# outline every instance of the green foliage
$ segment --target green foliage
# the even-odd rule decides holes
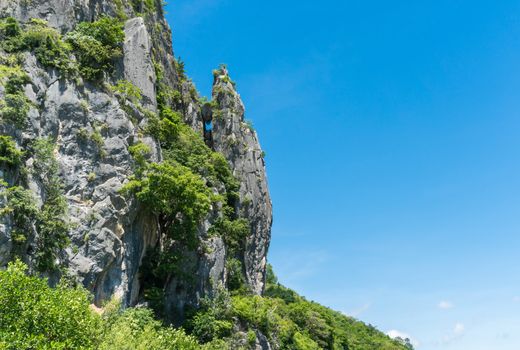
[[[101,321],[99,317],[91,312],[89,306],[90,298],[84,290],[67,288],[63,285],[59,285],[56,289],[49,288],[46,280],[26,275],[26,266],[19,262],[9,264],[7,270],[0,271],[0,348],[8,350],[31,349],[94,349],[95,342],[99,337],[99,332]]]
[[[24,93],[20,91],[15,93],[6,93],[3,100],[0,100],[0,116],[4,122],[11,124],[20,129],[24,129],[26,127],[27,119],[27,115],[30,109],[30,104],[27,98]]]
[[[31,104],[23,92],[23,88],[30,80],[27,74],[22,70],[13,57],[3,57],[6,64],[0,64],[0,82],[4,85],[5,89],[4,98],[0,102],[0,116],[3,122],[11,124],[20,129],[25,128],[27,117]]]
[[[103,147],[105,142],[100,130],[99,126],[95,126],[91,132],[86,128],[81,128],[77,131],[76,135],[80,142],[85,142],[89,141],[94,144],[98,151],[98,155],[102,158],[107,154]]]
[[[244,218],[240,218],[233,220],[228,219],[230,218],[222,217],[216,221],[210,230],[210,233],[220,235],[224,240],[229,254],[233,256],[243,250],[244,246],[245,239],[250,232],[250,225],[248,220]]]
[[[182,97],[180,91],[174,89],[168,85],[164,83],[164,73],[163,68],[158,62],[154,61],[154,68],[157,79],[156,81],[157,93],[157,102],[158,106],[161,111],[167,108],[172,105],[180,105],[182,101]]]
[[[36,255],[38,263],[38,267],[40,271],[48,271],[56,268],[56,261],[61,251],[69,244],[68,235],[69,225],[66,218],[67,203],[65,198],[62,193],[62,184],[59,174],[59,168],[58,163],[54,156],[54,151],[55,143],[50,139],[45,138],[35,139],[32,145],[34,157],[34,172],[41,182],[45,193],[44,200],[36,225],[38,232],[38,246]]]
[[[129,152],[132,156],[137,166],[137,170],[141,171],[147,168],[148,163],[147,159],[151,153],[151,149],[150,148],[147,144],[140,142],[137,143],[129,147]]]
[[[117,311],[115,315],[109,315],[107,318],[107,327],[102,341],[98,349],[103,350],[195,350],[201,348],[193,337],[187,335],[180,329],[176,329],[169,327],[165,327],[158,321],[154,320],[152,312],[144,308],[137,308],[133,309],[128,309],[123,312]]]
[[[6,195],[7,205],[0,209],[0,215],[12,215],[13,224],[11,234],[11,236],[15,245],[22,245],[27,241],[28,235],[31,231],[31,225],[38,219],[39,211],[35,204],[35,199],[31,191],[18,186],[14,186],[5,190],[4,194]],[[15,254],[21,256],[24,252],[19,251],[19,247],[15,247]]]
[[[80,74],[89,80],[97,80],[101,78],[104,72],[111,72],[114,68],[114,60],[122,55],[122,43],[124,39],[123,23],[119,19],[104,17],[94,22],[82,22],[72,31],[67,34],[65,39],[71,46],[78,62]]]
[[[232,336],[218,327],[227,321],[240,324],[242,329],[246,328],[248,344],[253,344],[256,338],[255,331],[260,330],[271,342],[279,345],[279,349],[290,350],[311,350],[326,349],[335,350],[340,349],[363,350],[381,349],[386,350],[404,350],[409,349],[404,341],[396,341],[391,339],[371,326],[362,323],[318,304],[310,302],[299,296],[294,292],[276,283],[277,279],[271,270],[265,296],[241,294],[234,294],[230,300],[229,292],[220,290],[214,295],[213,299],[204,299],[200,309],[191,315],[186,325],[188,331],[195,335],[203,342],[223,338],[226,343],[232,343]]]
[[[124,188],[124,192],[134,193],[139,201],[144,204],[146,208],[159,217],[162,231],[175,240],[180,240],[194,249],[198,242],[195,233],[196,227],[208,212],[210,208],[213,195],[199,176],[191,172],[187,167],[170,162],[159,163],[153,163],[144,171],[141,178],[130,181]]]
[[[266,292],[263,297],[258,296],[236,295],[232,297],[232,310],[231,315],[246,323],[251,327],[259,329],[272,340],[280,344],[282,349],[300,349],[304,350],[323,349],[343,349],[368,350],[378,349],[391,350],[403,350],[407,349],[402,343],[391,339],[371,326],[362,323],[344,315],[313,302],[310,302],[299,296],[295,292],[276,283],[276,277],[268,267],[268,282]]]
[[[18,48],[22,45],[21,35],[22,31],[21,27],[19,23],[14,17],[8,17],[0,20],[0,31],[1,45],[4,50],[10,52]]]
[[[245,123],[246,127],[252,132],[254,132],[255,131],[253,123],[251,120],[246,120]]]
[[[0,349],[12,350],[29,349],[46,350],[70,349],[91,350],[194,350],[202,349],[194,337],[189,336],[182,330],[163,326],[161,322],[154,320],[150,310],[143,308],[129,309],[122,311],[118,303],[113,302],[107,305],[101,317],[90,309],[91,296],[81,287],[72,288],[61,282],[57,288],[50,288],[45,280],[26,274],[27,267],[20,262],[10,263],[6,270],[0,270]]]
[[[296,332],[293,336],[294,345],[295,349],[300,350],[319,350],[321,349],[316,342],[315,342],[308,336],[299,332]]]
[[[157,0],[131,0],[131,5],[134,10],[138,15],[142,16],[145,14],[153,14],[154,12],[159,10],[159,4],[162,4],[162,2],[157,2]]]
[[[2,37],[4,40],[11,37],[15,37],[21,34],[21,28],[18,22],[15,18],[11,17],[8,17],[1,21],[0,22],[0,33]]]
[[[231,320],[231,301],[230,296],[226,289],[221,286],[216,288],[213,298],[205,298],[201,300],[201,306],[199,310],[190,317],[186,325],[187,329],[203,343],[206,343],[216,339],[228,337],[232,334],[233,323]]]
[[[278,279],[274,272],[272,265],[268,263],[266,269],[266,283],[268,286],[273,285],[277,285],[278,283]]]
[[[141,101],[142,97],[141,90],[130,82],[126,80],[119,80],[116,85],[111,86],[112,91],[117,93],[122,97],[123,102],[127,100],[135,104],[137,104]]]
[[[53,28],[48,27],[47,22],[39,19],[32,19],[26,27],[21,37],[22,45],[19,49],[25,49],[34,50],[35,56],[42,65],[50,67],[55,67],[65,72],[69,72],[72,70],[71,61],[69,57],[71,46],[64,42],[58,31]]]
[[[53,153],[54,149],[54,142],[49,139],[36,139],[32,145],[32,151],[34,158],[34,174],[43,186],[44,194],[41,208],[37,207],[32,192],[20,186],[15,186],[5,189],[3,193],[6,197],[6,205],[0,209],[0,215],[11,215],[13,222],[12,235],[15,245],[15,254],[22,256],[24,252],[19,250],[25,244],[35,228],[38,233],[36,243],[35,259],[38,270],[42,272],[52,271],[58,267],[56,263],[60,253],[69,243],[68,235],[69,225],[66,218],[67,203],[62,193],[62,185],[59,176],[59,167]],[[0,140],[6,139],[3,136]]]
[[[0,35],[2,48],[8,52],[32,51],[40,63],[47,67],[54,67],[66,74],[74,74],[77,68],[82,76],[89,80],[96,80],[101,78],[104,72],[110,73],[114,67],[114,60],[122,55],[122,43],[124,39],[123,23],[118,19],[103,17],[99,20],[94,22],[82,22],[72,31],[63,38],[57,30],[48,26],[46,21],[39,19],[32,19],[22,28],[15,19],[9,17],[0,20]],[[71,53],[75,54],[76,62],[71,59]]]
[[[235,258],[228,258],[226,262],[227,278],[228,287],[230,291],[236,291],[240,293],[246,293],[247,289],[244,276],[243,269],[241,261]]]
[[[8,52],[12,52],[28,50],[33,51],[37,59],[42,65],[50,67],[55,67],[65,72],[69,72],[73,69],[69,56],[71,49],[69,45],[63,41],[61,36],[58,31],[53,28],[49,27],[46,21],[39,19],[32,19],[26,24],[22,30],[16,19],[9,17],[0,21],[0,34],[4,39],[1,46]]]
[[[187,79],[185,71],[185,64],[179,56],[174,62],[175,62],[175,68],[178,76],[181,81],[186,81]]]
[[[28,75],[20,69],[19,65],[14,67],[1,66],[2,72],[3,70],[3,75],[7,75],[8,78],[5,84],[5,90],[6,94],[15,94],[22,91],[26,84],[30,83],[30,79]]]
[[[9,167],[13,167],[17,166],[21,163],[21,159],[24,153],[23,151],[17,149],[15,142],[13,141],[12,137],[4,135],[0,135],[0,165]]]
[[[170,161],[174,161],[187,167],[193,172],[209,180],[208,186],[220,182],[224,184],[230,204],[238,198],[237,192],[239,187],[239,183],[234,177],[225,158],[219,153],[214,152],[206,146],[201,136],[194,131],[187,125],[183,123],[180,115],[167,107],[161,111],[159,118],[152,118],[149,122],[148,132],[154,136],[160,143],[165,159]]]
[[[217,338],[221,338],[229,336],[231,332],[233,325],[231,321],[223,320],[219,320],[215,318],[215,316],[210,313],[197,313],[191,321],[192,323],[192,334],[197,337],[199,341],[205,343]]]

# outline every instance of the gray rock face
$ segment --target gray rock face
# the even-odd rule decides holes
[[[127,21],[125,25],[125,32],[126,36],[123,49],[124,49],[124,76],[134,85],[140,89],[143,97],[143,106],[156,112],[157,106],[155,88],[156,78],[151,55],[152,44],[146,27],[144,21],[140,16]]]
[[[81,21],[98,19],[102,15],[114,16],[122,11],[131,18],[126,21],[123,55],[114,74],[105,83],[113,84],[122,79],[130,81],[142,91],[143,100],[141,106],[121,102],[111,91],[102,85],[63,78],[55,69],[42,67],[32,53],[25,53],[23,68],[32,81],[24,87],[25,94],[32,104],[28,117],[28,128],[22,131],[9,126],[0,126],[0,134],[12,136],[20,148],[27,148],[35,138],[49,137],[56,142],[54,155],[59,165],[59,173],[68,207],[68,216],[72,225],[68,234],[71,244],[60,256],[61,263],[86,287],[94,293],[96,305],[114,296],[120,297],[127,306],[140,303],[142,263],[148,249],[162,244],[157,219],[134,199],[121,195],[120,190],[135,171],[135,164],[128,147],[140,141],[150,146],[152,152],[149,160],[160,162],[162,158],[160,145],[151,137],[142,134],[147,119],[142,110],[157,111],[155,63],[162,66],[162,82],[180,93],[185,121],[196,131],[202,134],[200,106],[190,82],[180,82],[172,54],[170,32],[160,10],[144,19],[135,17],[132,8],[124,2],[123,8],[117,8],[116,2],[105,0],[42,0],[24,1],[0,0],[0,13],[4,16],[10,15],[25,23],[31,18],[46,19],[49,24],[65,33]],[[213,95],[222,113],[215,121],[215,149],[223,153],[241,183],[238,210],[251,221],[251,233],[247,239],[243,260],[247,282],[255,293],[260,294],[264,287],[266,260],[272,217],[263,159],[256,133],[243,122],[244,108],[239,96],[224,75],[216,79]],[[199,228],[200,248],[195,251],[185,252],[183,271],[191,273],[190,283],[180,276],[172,275],[165,289],[167,309],[173,322],[186,305],[196,305],[201,298],[211,293],[216,285],[226,285],[226,247],[222,238],[208,236],[208,230],[219,215],[219,208],[214,208]],[[12,257],[11,218],[5,214],[0,220],[0,266],[4,266]],[[34,173],[34,159],[29,158],[24,165],[29,170],[25,185],[33,193],[37,205],[41,206],[44,200],[43,186]],[[5,180],[12,186],[18,178],[19,174],[4,173]],[[6,198],[0,197],[0,207],[4,206]],[[0,99],[5,94],[0,85]]]
[[[40,67],[33,56],[28,54],[25,61],[25,69],[32,78],[34,95],[38,97],[39,110],[33,109],[29,115],[29,128],[17,139],[22,145],[37,137],[51,137],[57,140],[55,156],[59,164],[64,193],[68,203],[68,214],[73,227],[69,233],[71,244],[64,257],[70,273],[94,293],[98,304],[114,295],[121,297],[130,304],[137,301],[139,284],[135,282],[140,263],[147,247],[155,244],[157,237],[156,222],[134,203],[130,202],[118,192],[133,171],[133,160],[127,148],[139,139],[138,130],[124,110],[116,97],[107,91],[92,85],[79,86],[73,82],[55,79],[53,71],[48,72]],[[41,186],[31,174],[28,181],[37,198],[41,197]],[[95,140],[94,135],[100,138],[101,142]],[[27,167],[32,169],[29,161]]]
[[[117,7],[114,1],[102,0],[54,0],[50,1],[46,0],[16,1],[10,0],[0,0],[0,13],[7,14],[23,22],[27,22],[30,18],[39,18],[48,21],[50,26],[65,31],[71,30],[79,21],[89,21],[99,17],[103,14],[116,17],[117,11]]]
[[[247,282],[255,293],[262,294],[265,282],[266,256],[270,241],[272,220],[272,205],[268,189],[263,152],[260,147],[257,134],[244,120],[245,109],[240,97],[236,91],[225,69],[221,69],[215,77],[213,89],[213,98],[219,106],[219,111],[214,117],[214,129],[213,134],[215,150],[224,154],[231,166],[235,175],[240,181],[240,210],[251,223],[251,233],[247,239],[244,260]]]

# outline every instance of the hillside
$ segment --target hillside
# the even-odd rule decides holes
[[[306,300],[277,284],[274,275],[267,272],[267,254],[271,234],[272,212],[263,156],[255,130],[244,118],[245,108],[225,65],[213,71],[213,89],[211,101],[201,98],[172,51],[170,31],[160,2],[146,1],[105,0],[25,1],[0,0],[0,84],[0,164],[3,180],[1,184],[0,265],[18,261],[4,272],[1,295],[5,307],[0,313],[0,339],[5,349],[43,348],[128,348],[187,349],[201,346],[222,349],[399,349],[405,347],[372,328]],[[143,339],[171,339],[153,345],[139,344],[140,332],[149,332]],[[53,317],[65,322],[71,333],[61,333]],[[103,317],[89,311],[89,294],[94,307]],[[105,345],[105,341],[121,338],[121,344]],[[180,336],[187,345],[175,345]],[[26,301],[41,293],[31,304]],[[39,278],[46,278],[49,290]],[[183,327],[184,331],[163,326]]]

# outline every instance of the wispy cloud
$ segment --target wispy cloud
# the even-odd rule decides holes
[[[446,345],[462,337],[464,334],[466,330],[465,325],[459,322],[454,325],[454,326],[452,331],[448,334],[443,337],[441,341],[441,345]]]
[[[465,328],[464,324],[460,323],[457,323],[454,328],[453,333],[456,335],[460,335],[464,333],[465,332]]]
[[[513,302],[516,303],[520,303],[520,296],[517,296],[513,297]]]
[[[420,346],[420,342],[416,339],[411,336],[407,333],[396,330],[391,330],[385,333],[392,339],[400,338],[404,340],[408,339],[412,345],[416,348],[418,348]]]
[[[438,306],[439,309],[446,310],[454,308],[454,304],[451,302],[444,300],[442,301],[440,301],[437,306]]]
[[[358,317],[369,309],[372,305],[372,303],[370,302],[368,302],[349,312],[345,312],[346,315],[353,317]]]
[[[280,263],[276,265],[276,268],[280,277],[283,277],[284,282],[290,284],[294,284],[307,279],[317,273],[325,262],[330,258],[327,252],[320,250],[313,251],[305,250],[300,250],[294,251],[289,255],[285,255],[284,260],[280,259]]]

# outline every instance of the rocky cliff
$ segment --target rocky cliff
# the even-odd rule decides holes
[[[76,280],[94,293],[97,306],[116,295],[129,307],[140,303],[153,303],[172,321],[181,322],[187,306],[197,306],[201,298],[208,296],[220,285],[261,294],[264,287],[272,215],[263,157],[256,133],[244,120],[244,107],[225,68],[215,70],[212,102],[214,152],[203,144],[202,101],[173,54],[170,33],[159,1],[57,0],[12,1],[0,0],[2,47],[0,51],[1,170],[4,180],[2,187],[2,221],[0,227],[0,265],[18,257],[28,263],[32,270],[49,277],[54,282],[65,276]],[[184,204],[188,201],[201,207],[196,213]]]
[[[0,0],[0,281],[0,349],[42,348],[219,350],[316,349],[411,349],[407,341],[394,341],[374,328],[316,304],[279,284],[266,261],[272,221],[272,210],[265,172],[264,155],[252,125],[244,119],[244,106],[225,65],[213,71],[212,100],[201,98],[172,52],[170,33],[160,0]]]

